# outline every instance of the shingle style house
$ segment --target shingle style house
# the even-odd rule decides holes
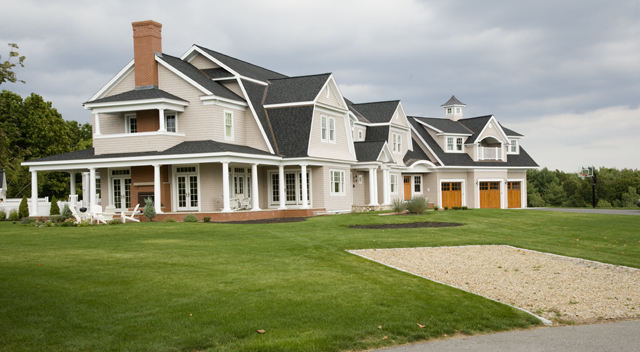
[[[196,45],[178,58],[161,52],[161,24],[153,21],[134,22],[134,59],[83,105],[92,113],[94,148],[24,162],[32,172],[33,199],[37,199],[37,175],[38,171],[84,172],[89,206],[115,205],[117,211],[130,209],[147,197],[155,198],[156,213],[178,217],[182,214],[258,214],[253,217],[310,215],[314,212],[348,212],[354,210],[388,207],[393,200],[424,196],[439,206],[456,206],[505,208],[526,206],[526,170],[538,166],[519,144],[523,135],[504,127],[491,115],[463,119],[464,104],[453,96],[444,104],[445,118],[407,116],[400,100],[355,103],[343,97],[332,73],[290,77]],[[241,205],[248,211],[237,211]]]

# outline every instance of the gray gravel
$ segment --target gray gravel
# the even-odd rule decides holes
[[[466,246],[462,247],[439,247],[367,250],[354,250],[350,252],[417,275],[521,308],[557,323],[575,323],[582,324],[613,320],[636,319],[640,317],[640,270],[596,262],[504,246]]]

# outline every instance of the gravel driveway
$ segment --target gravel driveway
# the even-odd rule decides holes
[[[596,262],[504,246],[466,246],[462,247],[440,247],[368,250],[354,250],[350,252],[420,276],[518,307],[558,323],[593,323],[599,321],[640,318],[640,270]]]

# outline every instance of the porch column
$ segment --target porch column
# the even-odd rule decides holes
[[[307,165],[305,164],[301,164],[301,171],[302,183],[301,188],[302,186],[302,209],[306,209],[310,208],[309,203],[308,205],[308,200],[307,191],[308,193],[307,184]]]
[[[32,180],[31,185],[31,201],[32,205],[31,210],[29,216],[38,216],[38,197],[37,176],[37,171],[31,171]]]
[[[229,177],[229,162],[222,162],[222,170],[223,192],[223,207],[222,212],[231,212],[230,203]]]
[[[154,169],[154,206],[156,214],[158,214],[162,213],[161,206],[161,180],[160,169],[161,165],[153,165]]]
[[[95,168],[90,168],[89,171],[89,197],[90,201],[89,206],[91,213],[95,213],[97,203],[96,202],[96,172]]]
[[[259,207],[259,200],[258,177],[258,173],[257,168],[258,164],[252,164],[251,180],[252,180],[251,190],[252,206],[252,211],[257,211],[261,210]]]
[[[383,201],[382,205],[389,205],[391,204],[390,195],[390,170],[387,168],[382,170],[383,172]]]
[[[369,168],[369,185],[370,201],[369,205],[372,206],[376,206],[378,205],[377,198],[377,169],[373,168]]]
[[[284,166],[280,164],[279,169],[279,208],[277,209],[286,209],[285,202],[285,197],[286,197],[285,193]]]
[[[99,112],[94,114],[95,118],[95,135],[101,135],[100,128]]]
[[[76,195],[76,182],[75,177],[76,173],[74,172],[70,172],[70,195],[72,196]]]
[[[164,111],[164,109],[160,108],[159,111],[159,122],[160,126],[158,131],[162,132],[166,131],[165,124],[166,126]]]

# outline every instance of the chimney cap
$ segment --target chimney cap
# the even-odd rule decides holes
[[[151,20],[144,20],[146,21],[142,21],[132,22],[132,26],[135,27],[151,25],[161,28],[162,26],[162,24],[158,22]]]

